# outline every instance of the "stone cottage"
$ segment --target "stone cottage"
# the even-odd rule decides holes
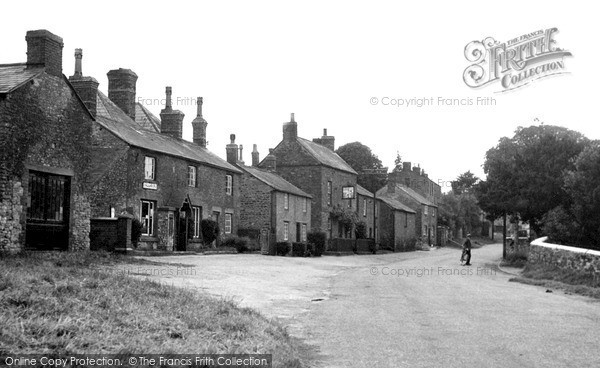
[[[202,115],[202,98],[198,98],[197,115],[193,122],[193,143],[182,139],[184,114],[172,107],[172,87],[166,87],[166,102],[159,119],[136,103],[136,89],[137,75],[129,69],[116,69],[108,72],[108,97],[98,90],[98,83],[84,82],[90,77],[82,77],[81,62],[76,62],[76,72],[70,79],[95,117],[91,146],[93,153],[91,180],[91,193],[92,215],[96,217],[111,217],[126,212],[138,218],[143,224],[142,236],[138,249],[189,250],[198,248],[203,244],[200,223],[203,218],[211,218],[219,223],[222,234],[235,234],[238,228],[241,171],[206,149],[206,121]],[[160,122],[160,133],[152,128]]]
[[[411,162],[402,162],[402,169],[394,169],[388,176],[388,181],[410,188],[436,205],[438,205],[441,197],[441,186],[429,178],[427,173],[417,165],[412,166]]]
[[[392,198],[415,212],[416,217],[414,227],[414,235],[424,243],[431,245],[436,244],[437,230],[437,214],[438,206],[411,188],[405,186],[400,184],[397,184],[393,181],[389,181],[387,186],[380,189],[377,193],[377,198]],[[385,221],[382,218],[381,223]]]
[[[46,30],[27,31],[27,61],[23,63],[0,65],[0,250],[47,249],[76,250],[89,249],[90,199],[89,185],[93,123],[94,118],[62,72],[63,39]]]
[[[273,150],[271,154],[276,160],[270,161],[268,155],[258,166],[262,168],[269,168],[294,185],[312,196],[311,224],[314,229],[326,232],[328,239],[336,238],[354,238],[354,229],[351,223],[345,221],[357,212],[357,197],[356,193],[357,173],[338,155],[334,151],[335,138],[326,134],[311,141],[298,136],[298,126],[293,113],[289,122],[283,124],[283,139]]]
[[[272,245],[277,242],[307,242],[307,234],[311,228],[311,218],[312,196],[293,185],[272,170],[276,165],[276,157],[271,154],[265,158],[266,168],[259,168],[259,154],[255,144],[252,154],[252,166],[246,166],[242,158],[243,147],[235,144],[235,135],[231,134],[231,143],[226,146],[227,161],[243,171],[240,188],[241,195],[240,220],[239,231],[257,239],[263,254],[267,254]]]
[[[383,193],[377,200],[379,204],[379,222],[380,226],[379,235],[379,240],[380,248],[398,251],[410,250],[416,241],[416,229],[415,225],[416,219],[416,212],[391,196]]]

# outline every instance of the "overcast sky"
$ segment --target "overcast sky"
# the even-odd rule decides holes
[[[63,73],[73,75],[75,48],[83,48],[83,74],[98,79],[102,92],[107,92],[107,71],[118,67],[131,69],[138,74],[137,98],[158,116],[162,106],[149,100],[163,100],[166,85],[173,88],[174,107],[185,113],[184,138],[192,140],[191,122],[196,115],[195,97],[203,96],[209,148],[223,158],[230,133],[238,135],[236,143],[244,145],[244,160],[249,163],[252,144],[257,143],[262,157],[281,140],[282,125],[294,111],[300,136],[310,139],[321,136],[324,128],[335,137],[336,147],[357,140],[370,147],[386,166],[392,167],[398,150],[404,160],[419,164],[434,181],[449,181],[468,169],[482,177],[484,154],[503,136],[511,135],[517,127],[545,122],[578,130],[594,140],[600,138],[600,128],[597,118],[599,76],[597,67],[600,56],[596,25],[597,11],[585,2],[543,1],[462,2],[312,1],[241,1],[147,2],[111,1],[93,2],[30,1],[3,3],[3,20],[0,24],[0,64],[26,61],[25,31],[44,28],[64,38]],[[463,52],[469,42],[491,36],[501,43],[536,30],[557,27],[556,44],[574,55],[564,60],[566,75],[541,79],[513,91],[499,94],[499,83],[475,90],[463,83],[463,70],[470,65]],[[493,97],[496,106],[438,106],[438,98],[475,99]],[[435,106],[399,107],[382,104],[397,98],[434,98]]]

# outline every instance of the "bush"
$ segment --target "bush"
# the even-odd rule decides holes
[[[321,231],[312,231],[307,234],[308,243],[312,244],[313,248],[313,256],[320,256],[324,253],[326,245],[326,233]]]
[[[275,244],[276,250],[276,255],[283,256],[287,255],[290,251],[290,250],[291,245],[289,244],[291,243],[283,241],[285,242],[278,242]]]
[[[295,243],[292,243],[292,256],[295,257],[305,257],[307,253],[307,248],[306,243],[297,242],[293,242]]]
[[[369,250],[372,254],[376,254],[377,250],[377,245],[375,241],[373,239],[373,241],[369,243]]]
[[[314,244],[308,243],[306,243],[306,252],[305,256],[308,257],[310,257],[314,255]]]
[[[137,248],[137,246],[142,234],[143,226],[142,222],[138,219],[133,217],[132,221],[131,234],[131,241],[133,246]]]
[[[367,234],[367,226],[365,222],[363,221],[359,221],[361,222],[357,222],[355,226],[355,235],[356,239],[365,239]]]
[[[224,238],[221,244],[222,247],[231,247],[236,249],[238,253],[244,253],[250,251],[250,249],[248,245],[251,240],[247,237],[242,237],[231,235]]]
[[[211,219],[203,219],[201,222],[201,227],[203,242],[206,245],[210,244],[219,237],[220,230],[219,226],[217,222]]]
[[[527,263],[528,257],[528,250],[524,249],[519,249],[507,253],[506,258],[500,263],[504,266],[520,267],[524,267]]]

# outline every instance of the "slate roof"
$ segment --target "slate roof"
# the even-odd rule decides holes
[[[156,132],[160,134],[160,119],[154,115],[146,108],[139,102],[135,104],[135,122],[139,124],[142,128]]]
[[[416,212],[396,199],[390,197],[386,194],[380,196],[378,195],[377,199],[380,200],[390,206],[391,208],[405,212],[412,213],[416,213]]]
[[[396,184],[395,188],[396,192],[402,191],[417,201],[421,204],[433,207],[439,207],[412,189],[402,185]],[[387,192],[389,187],[385,186],[377,192],[377,196],[393,196],[393,194]]]
[[[280,176],[274,173],[254,167],[246,166],[241,166],[241,169],[245,171],[256,178],[269,186],[274,189],[281,192],[292,194],[303,197],[312,198],[312,196],[303,191],[287,181]]]
[[[361,195],[373,198],[374,196],[374,194],[363,187],[357,184],[356,186],[358,195]]]
[[[105,95],[99,91],[97,101],[97,112],[96,121],[105,128],[130,145],[190,160],[237,173],[242,173],[239,169],[219,157],[205,148],[190,142],[180,139],[176,139],[169,136],[142,128],[128,116]]]
[[[34,78],[44,71],[44,65],[28,65],[25,63],[19,63],[17,64],[8,64],[0,65],[0,93],[5,94],[13,91]]]
[[[330,167],[353,174],[357,174],[357,172],[350,167],[338,154],[331,150],[317,143],[298,137],[297,140],[300,145],[312,156],[322,165]]]

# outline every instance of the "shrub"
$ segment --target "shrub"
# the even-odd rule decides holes
[[[369,250],[372,254],[376,254],[377,250],[377,245],[375,241],[373,239],[373,241],[369,243]]]
[[[314,244],[308,243],[306,243],[306,251],[305,255],[306,257],[310,257],[314,255],[314,251],[315,249]]]
[[[131,234],[131,241],[134,247],[138,247],[137,246],[142,234],[143,226],[142,222],[138,219],[133,217],[132,221]]]
[[[355,233],[356,239],[365,239],[367,234],[366,230],[367,228],[367,226],[365,222],[364,221],[360,221],[356,223],[355,228]]]
[[[202,233],[203,241],[205,245],[211,244],[218,236],[220,232],[219,226],[217,222],[211,219],[203,219],[201,222],[201,229]]]
[[[302,257],[306,256],[307,250],[307,248],[306,243],[297,242],[293,242],[295,243],[292,243],[292,256],[295,257]]]
[[[291,245],[289,244],[291,243],[283,241],[285,242],[278,242],[275,244],[276,250],[276,255],[283,256],[287,255],[290,251],[290,250]]]
[[[321,231],[316,230],[308,233],[307,236],[308,243],[313,244],[313,256],[320,256],[324,253],[326,244],[326,233]]]
[[[238,253],[242,253],[250,251],[250,249],[248,245],[251,240],[247,237],[242,237],[231,235],[224,238],[220,246],[227,247],[231,247],[236,249]]]
[[[527,264],[528,256],[528,249],[519,249],[507,253],[506,258],[502,261],[502,265],[505,266],[519,267],[523,267]]]
[[[555,243],[565,245],[573,245],[577,246],[582,243],[581,233],[581,229],[574,220],[574,216],[568,211],[561,206],[558,206],[545,214],[542,221],[544,222],[543,231],[549,238],[549,241]]]

